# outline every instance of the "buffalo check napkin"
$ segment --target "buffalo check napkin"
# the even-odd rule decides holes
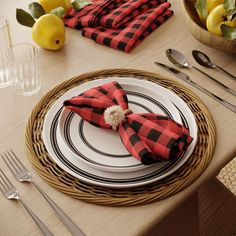
[[[88,90],[79,95],[65,101],[64,102],[64,107],[76,113],[89,123],[97,127],[109,129],[112,128],[118,131],[121,139],[124,145],[130,154],[144,164],[147,165],[162,161],[175,160],[185,152],[192,141],[192,138],[189,133],[189,130],[182,125],[167,117],[159,114],[147,113],[133,113],[128,106],[128,99],[125,92],[118,82],[113,81],[102,86],[95,87]]]
[[[94,0],[93,4],[85,6],[81,11],[75,11],[73,8],[64,19],[65,26],[82,30],[82,35],[93,40],[98,43],[129,53],[139,44],[152,32],[169,18],[173,15],[173,11],[169,10],[171,4],[165,0],[98,0]]]

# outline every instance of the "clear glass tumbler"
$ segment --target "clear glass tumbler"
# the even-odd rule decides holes
[[[9,61],[7,60],[6,53],[9,48],[11,48],[12,42],[11,44],[11,39],[8,20],[7,20],[0,16],[0,88],[3,88],[12,85],[11,69],[11,65]]]
[[[39,74],[39,50],[32,44],[16,44],[18,45],[13,45],[11,49],[8,51],[8,60],[11,61],[12,65],[13,84],[19,94],[21,94],[25,96],[29,96],[34,94],[38,92],[40,90],[41,86],[41,80]]]

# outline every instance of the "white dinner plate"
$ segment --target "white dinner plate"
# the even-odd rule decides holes
[[[44,143],[49,154],[52,158],[61,168],[82,181],[101,186],[118,188],[135,187],[150,183],[166,177],[175,171],[187,161],[195,147],[197,139],[197,127],[194,116],[185,102],[174,93],[163,87],[149,81],[130,78],[116,77],[109,77],[109,78],[90,81],[72,89],[67,92],[56,101],[52,106],[45,117],[43,129],[43,137]],[[112,81],[118,81],[124,88],[126,85],[132,90],[132,86],[136,84],[136,87],[142,86],[144,91],[149,91],[152,95],[152,99],[154,93],[162,99],[161,103],[164,107],[162,111],[165,114],[178,120],[180,116],[182,124],[189,128],[193,141],[186,152],[179,158],[175,162],[169,161],[154,164],[147,168],[143,168],[143,164],[137,163],[137,165],[142,165],[135,171],[127,171],[117,172],[105,171],[101,169],[95,168],[90,164],[83,160],[75,153],[70,148],[65,142],[64,138],[61,134],[61,124],[59,127],[59,119],[63,124],[63,116],[69,117],[65,114],[61,115],[63,108],[63,102],[68,99],[79,94],[84,91],[92,87],[102,85]],[[101,130],[103,130],[86,124],[87,127],[83,130],[95,128]],[[169,105],[164,98],[166,98],[175,106]],[[84,127],[86,122],[81,121]],[[80,146],[75,147],[80,151]],[[116,149],[116,154],[119,154],[118,149]],[[97,129],[93,136],[97,135]],[[175,114],[177,110],[179,114]],[[71,120],[78,119],[78,117],[73,119]],[[113,138],[116,140],[117,136]],[[130,159],[132,157],[125,157]],[[148,96],[150,94],[144,94]],[[105,130],[106,133],[109,130]],[[116,135],[114,132],[112,135]]]
[[[66,148],[71,152],[72,152],[83,161],[95,168],[115,172],[122,172],[135,171],[149,166],[141,164],[138,160],[131,156],[124,146],[117,131],[106,129],[102,129],[94,126],[85,121],[77,114],[67,109],[63,109],[59,118],[59,131]],[[166,98],[166,94],[161,94],[148,88],[143,85],[143,81],[139,80],[135,81],[125,79],[122,82],[122,86],[127,95],[129,103],[129,108],[135,113],[150,112],[165,115],[180,123],[182,122],[179,112],[172,102]],[[77,94],[83,92],[78,86]]]

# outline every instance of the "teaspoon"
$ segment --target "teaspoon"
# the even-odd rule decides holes
[[[220,71],[234,79],[236,79],[236,77],[230,73],[219,66],[215,64],[213,64],[209,57],[205,54],[202,52],[197,50],[193,50],[192,53],[192,54],[194,58],[197,62],[199,64],[205,67],[212,68],[216,68],[220,70],[218,71]]]
[[[166,54],[169,60],[174,64],[180,67],[187,68],[192,68],[203,74],[214,81],[216,83],[228,92],[236,96],[236,91],[228,87],[214,78],[198,68],[194,66],[189,64],[187,61],[187,60],[183,54],[178,51],[174,49],[167,49],[166,52]]]

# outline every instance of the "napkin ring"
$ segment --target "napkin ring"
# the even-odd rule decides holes
[[[127,115],[133,113],[132,110],[128,109],[123,110],[121,106],[117,105],[115,105],[106,109],[104,113],[104,119],[105,123],[111,126],[113,130],[116,130],[119,125],[120,124],[125,121],[126,114]]]

